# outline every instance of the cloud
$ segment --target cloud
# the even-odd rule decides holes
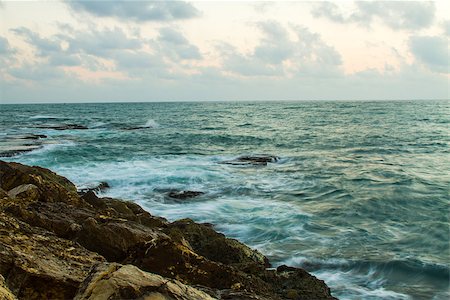
[[[13,53],[14,51],[11,47],[7,39],[1,36],[0,37],[0,54],[5,55]]]
[[[434,22],[436,8],[434,2],[408,1],[356,1],[355,6],[353,11],[349,13],[345,13],[340,6],[330,2],[325,2],[315,5],[312,11],[313,16],[318,17],[323,17],[337,23],[356,23],[365,26],[370,26],[375,20],[379,20],[387,26],[395,30],[415,30],[429,27]]]
[[[135,22],[156,21],[168,21],[190,19],[199,16],[200,12],[191,4],[183,1],[171,1],[167,0],[163,1],[133,1],[118,0],[114,1],[65,1],[74,11],[84,11],[99,17],[114,17],[119,19],[137,21]]]
[[[38,50],[38,55],[43,56],[47,56],[51,54],[49,53],[60,52],[62,49],[59,41],[54,39],[49,39],[40,37],[40,35],[34,32],[27,28],[23,27],[15,28],[10,30],[20,36],[22,36],[25,40],[27,42]]]
[[[449,50],[448,39],[443,37],[435,36],[414,36],[409,39],[409,44],[411,51],[417,60],[425,65],[433,71],[441,73],[449,73]]]
[[[198,47],[190,43],[185,37],[182,33],[174,29],[168,27],[164,27],[159,30],[159,36],[157,40],[159,44],[160,49],[163,55],[165,54],[170,56],[173,60],[180,59],[201,59],[202,57],[198,48]]]
[[[450,37],[450,20],[445,20],[447,21],[444,21],[442,25],[443,25],[444,34],[448,37]]]
[[[93,55],[107,57],[110,52],[115,50],[132,49],[138,49],[142,47],[143,43],[139,38],[133,37],[128,37],[122,29],[118,27],[114,27],[113,29],[94,30],[88,31],[80,30],[73,33],[73,35],[64,37],[60,35],[69,43],[69,47],[68,51],[73,52],[82,52]]]
[[[270,21],[258,23],[256,26],[263,33],[263,37],[253,51],[247,54],[240,53],[231,46],[226,44],[221,46],[220,50],[225,58],[224,61],[224,68],[239,75],[248,76],[302,76],[316,74],[331,76],[340,73],[337,69],[341,64],[342,60],[340,54],[332,47],[323,42],[320,36],[304,27],[292,26],[289,29],[284,27],[278,22]],[[295,38],[291,38],[292,34]]]

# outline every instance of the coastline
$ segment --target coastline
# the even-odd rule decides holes
[[[0,232],[0,251],[2,255],[0,261],[0,292],[5,294],[5,299],[42,299],[46,298],[59,299],[115,299],[147,297],[156,299],[334,299],[324,281],[318,279],[302,269],[284,266],[273,269],[265,256],[241,243],[216,232],[211,224],[198,224],[189,219],[184,219],[173,222],[150,214],[134,203],[112,198],[99,198],[91,191],[79,196],[73,183],[47,169],[0,161]]]

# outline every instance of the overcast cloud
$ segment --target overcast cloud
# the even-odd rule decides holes
[[[339,99],[426,99],[448,98],[449,50],[449,23],[443,11],[449,7],[441,2],[381,2],[377,1],[349,2],[281,2],[251,3],[148,1],[63,1],[42,3],[24,2],[6,2],[2,8],[5,18],[0,33],[1,102],[111,101],[212,100],[270,100]]]

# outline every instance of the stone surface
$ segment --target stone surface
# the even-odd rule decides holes
[[[111,187],[110,186],[107,182],[99,182],[101,183],[86,185],[87,186],[78,187],[78,189],[77,190],[79,195],[83,195],[91,191],[94,192],[102,192]]]
[[[213,298],[207,294],[192,287],[185,285],[178,281],[168,279],[158,275],[145,272],[134,266],[130,265],[121,265],[113,263],[114,264],[100,264],[94,267],[81,286],[79,291],[74,300],[121,299],[166,299],[189,300],[212,300]]]

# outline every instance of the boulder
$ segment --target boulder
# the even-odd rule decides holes
[[[201,291],[175,280],[168,279],[161,276],[143,271],[133,265],[107,264],[99,264],[93,268],[82,284],[77,295],[75,296],[74,300],[118,299],[152,299],[157,300],[161,299],[194,300],[212,300],[213,298],[207,294]]]

